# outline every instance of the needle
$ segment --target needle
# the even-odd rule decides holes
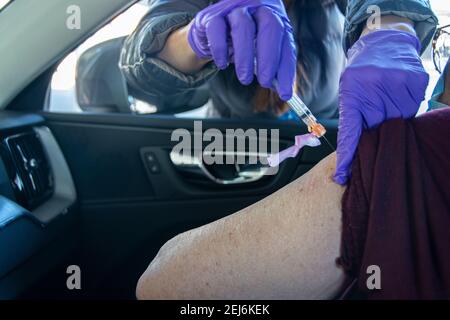
[[[329,141],[325,136],[326,130],[318,121],[306,105],[299,96],[295,92],[294,88],[294,93],[291,99],[286,102],[290,107],[299,117],[307,126],[309,131],[318,138],[323,138],[331,149],[335,152],[335,150]],[[273,81],[273,87],[276,89],[278,82],[275,78]],[[254,70],[256,74],[257,68],[257,62],[255,58],[254,65]]]
[[[291,108],[307,126],[309,131],[313,134],[318,138],[323,138],[330,148],[334,151],[336,150],[334,148],[329,141],[325,136],[327,130],[320,124],[312,113],[306,105],[296,93],[294,93],[291,99],[287,101],[288,104]]]
[[[326,137],[325,135],[323,136],[322,137],[328,145],[332,150],[333,151],[335,151],[335,149],[330,142]]]

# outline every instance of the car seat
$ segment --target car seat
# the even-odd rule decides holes
[[[197,88],[192,96],[184,106],[175,108],[164,105],[158,106],[158,101],[153,97],[141,91],[136,91],[127,85],[126,79],[119,66],[120,55],[125,37],[120,37],[100,43],[90,48],[83,53],[77,61],[76,72],[76,98],[79,105],[83,111],[97,112],[111,112],[130,113],[135,112],[140,113],[135,106],[135,101],[141,101],[153,106],[156,112],[173,114],[175,111],[180,112],[194,109],[205,105],[209,99],[209,90],[207,85]]]

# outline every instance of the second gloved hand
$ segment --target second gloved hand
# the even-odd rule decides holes
[[[348,52],[348,66],[341,77],[339,101],[340,112],[337,154],[337,166],[334,178],[335,182],[342,185],[346,183],[350,175],[351,165],[359,140],[362,130],[375,127],[388,119],[414,117],[424,99],[429,77],[424,68],[420,56],[420,42],[416,36],[408,32],[395,30],[381,30],[369,34],[359,39]]]
[[[296,69],[296,49],[291,26],[282,0],[223,0],[200,11],[196,16],[189,31],[188,39],[191,47],[199,58],[208,59],[213,59],[220,70],[227,67],[229,63],[234,62],[237,76],[240,82],[247,86],[252,82],[255,72],[259,82],[264,88],[272,88],[273,81],[277,79],[277,90],[281,99],[286,100],[290,99],[292,95]],[[254,71],[256,60],[257,70]]]

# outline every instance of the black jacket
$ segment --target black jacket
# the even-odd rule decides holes
[[[188,104],[192,109],[192,102],[199,87],[207,84],[214,107],[213,116],[231,117],[272,116],[267,114],[255,114],[251,105],[257,84],[256,80],[249,86],[242,86],[236,76],[233,65],[222,71],[218,71],[214,64],[210,63],[195,75],[183,74],[155,56],[162,49],[169,34],[173,31],[189,23],[198,12],[215,1],[205,0],[152,0],[150,4],[150,10],[141,21],[135,31],[125,40],[121,55],[120,66],[132,93],[140,98],[155,104],[160,112],[174,113],[185,110]],[[339,78],[345,64],[345,52],[358,38],[365,22],[371,13],[367,11],[370,5],[379,5],[383,14],[393,14],[408,18],[416,22],[417,33],[425,48],[435,31],[437,23],[437,19],[432,11],[428,0],[350,0],[322,1],[326,5],[321,6],[317,0],[296,0],[288,12],[292,23],[297,43],[302,43],[299,53],[305,63],[308,83],[303,82],[298,83],[304,93],[303,98],[318,118],[330,118],[337,117],[337,102]],[[346,13],[345,18],[341,11]]]

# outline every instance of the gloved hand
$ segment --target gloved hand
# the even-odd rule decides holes
[[[409,118],[415,116],[424,98],[429,79],[420,59],[420,52],[421,44],[416,36],[407,32],[395,30],[379,30],[360,38],[348,52],[348,66],[341,77],[339,100],[340,115],[338,136],[337,157],[337,166],[333,181],[344,186],[350,176],[351,164],[363,129],[376,127],[384,121],[393,118]]]
[[[253,81],[255,64],[255,56],[257,66],[256,75],[261,86],[267,88],[273,88],[273,79],[277,80],[276,89],[281,99],[286,100],[291,99],[296,69],[296,49],[291,26],[283,2],[279,0],[223,0],[200,11],[196,16],[189,30],[188,41],[193,50],[199,58],[208,59],[213,59],[219,70],[227,67],[229,63],[234,62],[237,76],[241,84],[248,85]]]

